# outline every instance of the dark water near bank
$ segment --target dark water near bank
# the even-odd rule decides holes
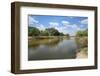
[[[77,46],[76,42],[74,38],[69,38],[71,39],[53,39],[55,40],[51,39],[47,39],[39,40],[35,40],[34,44],[29,47],[28,48],[28,60],[43,60],[58,59],[75,59],[76,58],[76,54]]]

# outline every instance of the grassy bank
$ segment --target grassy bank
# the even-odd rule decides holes
[[[60,41],[64,39],[68,39],[70,37],[64,36],[32,36],[34,37],[31,36],[29,37],[28,38],[28,46],[38,46],[40,44],[50,45],[48,44],[53,45],[54,45],[58,43]]]
[[[70,38],[66,36],[30,36],[28,37],[29,41],[31,39],[48,39],[61,38]]]
[[[87,58],[88,54],[88,37],[76,37],[75,40],[76,38],[76,42],[78,46],[77,53],[77,58]]]
[[[52,44],[57,44],[55,43],[59,42],[59,37],[55,36],[57,37],[53,36],[37,36],[33,37],[28,37],[28,45],[30,46],[34,46],[32,47],[37,46],[41,44],[47,45]]]

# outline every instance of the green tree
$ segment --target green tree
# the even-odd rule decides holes
[[[28,27],[28,36],[32,36],[32,28],[34,27]]]
[[[56,36],[60,35],[60,33],[57,29],[53,28],[47,28],[46,30],[49,34],[49,36]]]
[[[58,34],[61,36],[64,36],[64,34],[62,33]]]
[[[68,34],[65,35],[68,37],[70,37],[70,35]]]
[[[40,30],[38,28],[34,27],[28,27],[28,35],[31,36],[39,36],[40,34]]]
[[[49,36],[49,32],[45,30],[43,31],[44,30],[40,31],[40,35],[43,36]]]
[[[84,36],[88,36],[88,30],[85,30],[81,31],[77,31],[76,36],[80,36],[80,37]]]

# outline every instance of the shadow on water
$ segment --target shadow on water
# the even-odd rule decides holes
[[[32,43],[28,48],[28,60],[43,60],[58,59],[75,59],[76,57],[76,51],[77,47],[74,39],[72,38],[56,38],[52,39],[41,39],[29,41]]]

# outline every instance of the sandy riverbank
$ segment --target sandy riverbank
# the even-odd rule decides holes
[[[89,49],[86,48],[81,48],[83,49],[79,49],[81,50],[77,53],[76,58],[87,58],[88,56],[87,50]]]

